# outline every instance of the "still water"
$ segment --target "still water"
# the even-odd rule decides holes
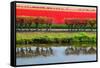
[[[95,61],[96,59],[96,48],[91,46],[86,45],[89,47],[81,47],[77,46],[79,47],[73,46],[48,46],[50,47],[44,46],[36,46],[26,47],[22,47],[16,48],[16,57],[17,55],[16,60],[16,64],[19,65],[23,65],[36,64],[40,64],[55,63],[68,62],[72,62],[87,61]]]

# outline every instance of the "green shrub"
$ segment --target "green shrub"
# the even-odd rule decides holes
[[[17,35],[16,39],[17,37],[16,44],[25,44],[40,43],[69,43],[80,42],[78,43],[82,42],[95,43],[96,43],[96,34],[89,33],[83,32],[78,32],[74,33],[76,32],[72,33],[59,33],[61,32],[57,33],[53,32],[54,33],[50,32],[52,33],[46,32],[33,32],[31,33],[17,33]]]

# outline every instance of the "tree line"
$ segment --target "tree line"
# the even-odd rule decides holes
[[[33,16],[35,17],[27,16],[17,16],[16,19],[16,28],[19,29],[36,29],[37,32],[40,28],[46,29],[47,31],[51,29],[52,28],[58,29],[56,28],[65,29],[92,29],[90,30],[95,29],[96,29],[96,20],[94,19],[81,19],[73,18],[75,19],[71,18],[64,18],[63,24],[60,24],[58,27],[58,24],[54,24],[54,19],[50,17],[36,16],[38,17]]]
[[[52,23],[53,19],[48,17],[28,17],[22,16],[24,17],[17,17],[16,20],[16,24],[17,28],[23,29],[24,28],[28,28],[28,29],[32,28],[32,24],[33,25],[33,29],[34,27],[37,31],[39,28],[39,24],[45,24],[46,26],[47,31],[50,27]]]

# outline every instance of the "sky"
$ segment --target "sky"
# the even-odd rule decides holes
[[[21,3],[17,3],[16,6],[16,16],[40,16],[49,17],[53,18],[54,22],[59,24],[62,23],[63,23],[65,17],[66,18],[71,18],[86,19],[96,19],[96,8],[94,7],[85,7],[71,6],[66,6],[54,5],[50,5],[36,4],[29,4]]]

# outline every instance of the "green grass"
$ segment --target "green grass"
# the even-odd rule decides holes
[[[80,42],[85,43],[96,43],[96,33],[94,32],[89,33],[91,32],[17,32],[16,35],[16,44],[28,44],[39,43],[43,44],[52,43],[80,43],[78,42],[82,43]]]
[[[96,27],[86,26],[85,27],[80,25],[81,26],[77,25],[74,27],[71,26],[71,28],[69,25],[63,24],[52,24],[50,27],[50,28],[55,29],[79,29],[77,28],[82,29],[92,29],[90,28],[95,29],[96,29]],[[31,26],[27,25],[26,27],[23,23],[23,27],[22,25],[17,26],[19,25],[16,25],[16,28],[20,28],[20,27],[24,29],[25,28],[36,28],[36,25],[35,24],[31,24]],[[47,28],[47,24],[40,24],[39,23],[38,28],[42,29]]]

